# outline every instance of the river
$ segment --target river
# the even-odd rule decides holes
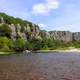
[[[20,54],[4,55],[0,55],[0,80],[80,80],[80,53],[77,53],[74,52],[70,53],[34,53],[24,54]]]

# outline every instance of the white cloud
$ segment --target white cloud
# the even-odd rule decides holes
[[[48,30],[50,28],[46,25],[41,23],[39,24],[38,24],[40,28],[40,29],[44,30]]]
[[[44,14],[48,13],[48,10],[45,4],[41,3],[39,4],[37,4],[33,6],[32,11],[34,14]]]
[[[57,0],[47,0],[47,5],[48,9],[57,9],[59,6],[59,1]]]
[[[32,8],[32,13],[36,14],[47,15],[53,10],[58,8],[59,6],[59,1],[57,0],[46,0],[46,3],[41,3],[35,4]]]
[[[43,28],[48,26],[45,26],[47,25],[40,23],[42,24],[38,24],[39,26]]]

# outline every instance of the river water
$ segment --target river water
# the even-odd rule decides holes
[[[0,55],[0,80],[80,80],[80,53],[77,53],[74,52],[70,53],[34,53],[24,54],[20,54],[4,55]]]

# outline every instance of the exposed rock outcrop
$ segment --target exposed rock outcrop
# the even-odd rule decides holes
[[[73,40],[76,41],[80,41],[80,32],[77,32],[73,33]]]
[[[69,42],[67,41],[72,41],[72,33],[68,31],[51,31],[50,34],[51,38],[55,40],[65,41]]]
[[[51,37],[50,33],[47,31],[43,30],[39,33],[41,33],[41,37],[44,38],[50,39]]]
[[[49,31],[49,32],[44,30],[40,30],[39,26],[30,22],[26,22],[26,24],[24,23],[24,21],[23,22],[21,22],[22,20],[19,21],[17,22],[21,22],[21,23],[18,23],[16,22],[16,24],[15,23],[11,23],[11,21],[10,22],[8,22],[9,20],[7,20],[8,23],[5,23],[6,22],[2,16],[0,16],[0,27],[2,24],[7,24],[9,28],[13,31],[11,32],[11,39],[16,40],[17,38],[21,38],[25,40],[31,40],[31,39],[35,38],[35,39],[43,39],[43,38],[47,38],[47,39],[59,40],[59,41],[66,41],[67,42],[75,40],[75,41],[80,41],[80,32],[75,32],[75,33],[73,33],[68,31]],[[12,18],[12,19],[14,19],[14,20],[12,20],[12,22],[14,22],[14,20],[17,20],[15,18]],[[21,23],[24,23],[24,24],[21,25]],[[9,18],[11,18],[9,17]]]
[[[3,17],[0,16],[0,23],[5,23],[5,21],[4,21]]]
[[[9,29],[10,27],[12,31],[11,35],[11,39],[16,40],[17,34],[16,33],[16,29],[14,24],[10,24],[12,25],[9,25]]]
[[[29,24],[27,24],[27,29],[25,26],[25,31],[27,32],[31,32],[31,30]]]

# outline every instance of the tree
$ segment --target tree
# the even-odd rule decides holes
[[[3,24],[1,25],[0,26],[0,36],[6,36],[10,38],[10,35],[12,31],[8,26],[9,25]]]
[[[32,43],[31,43],[28,41],[26,41],[25,45],[25,49],[28,50],[32,50],[33,48]]]
[[[0,51],[11,51],[13,47],[13,41],[10,39],[6,37],[0,37]]]
[[[22,39],[17,39],[14,43],[14,47],[13,47],[15,51],[23,51],[25,49],[25,45],[26,41]]]
[[[32,41],[30,41],[30,42],[32,46],[32,50],[39,50],[43,47],[42,46],[41,40],[37,39],[32,39]]]

